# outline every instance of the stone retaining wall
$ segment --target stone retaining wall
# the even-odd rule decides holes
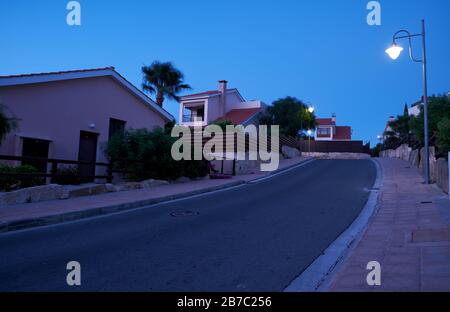
[[[435,183],[443,190],[447,193],[449,192],[448,179],[449,172],[448,163],[446,159],[442,158],[436,160],[436,152],[435,147],[429,147],[430,178],[431,182]],[[389,150],[381,151],[380,157],[397,158],[402,159],[409,162],[412,166],[417,167],[423,174],[424,168],[424,148],[413,150],[406,144],[405,144],[394,150]]]

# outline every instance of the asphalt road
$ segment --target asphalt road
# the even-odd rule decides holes
[[[281,291],[327,248],[330,243],[351,224],[363,207],[369,195],[364,189],[372,187],[376,177],[376,168],[370,160],[318,160],[260,182],[210,194],[144,208],[123,213],[0,235],[0,291],[88,291],[92,290],[107,291]],[[66,264],[73,259],[81,264],[81,286],[69,287],[66,283]],[[183,216],[184,211],[192,211],[196,214]]]

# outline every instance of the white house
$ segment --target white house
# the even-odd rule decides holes
[[[258,121],[258,114],[263,111],[267,105],[258,100],[250,101],[245,100],[236,88],[228,89],[226,80],[220,80],[218,89],[199,93],[192,94],[181,97],[179,112],[179,121],[180,125],[191,126],[205,126],[218,120],[228,120],[236,125],[243,124],[241,125],[256,124]]]

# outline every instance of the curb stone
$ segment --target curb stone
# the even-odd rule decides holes
[[[350,250],[355,247],[361,239],[369,224],[372,218],[378,210],[379,206],[379,202],[383,180],[383,170],[380,164],[375,159],[369,158],[376,166],[377,175],[373,187],[374,189],[370,191],[368,199],[360,213],[350,225],[326,248],[324,252],[320,255],[297,277],[284,289],[284,292],[307,292],[322,291],[326,289],[332,278],[344,261]]]
[[[171,195],[125,203],[93,208],[85,210],[45,216],[34,218],[11,221],[12,222],[0,222],[0,234],[15,231],[31,228],[61,223],[83,219],[96,216],[105,215],[130,210],[137,208],[161,203],[184,198],[200,194],[204,194],[237,186],[246,184],[253,181],[239,180],[217,186],[209,187],[197,190]],[[306,162],[314,160],[312,159],[305,159],[305,160],[278,170],[271,172],[266,177],[291,169],[296,166],[304,164]],[[255,181],[261,178],[256,178]]]

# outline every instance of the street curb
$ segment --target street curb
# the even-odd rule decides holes
[[[93,208],[81,211],[71,212],[34,218],[18,220],[9,222],[0,222],[0,234],[10,232],[31,228],[44,226],[67,222],[74,221],[91,217],[104,215],[131,210],[145,206],[148,206],[170,201],[213,192],[251,183],[262,178],[256,178],[253,180],[247,181],[243,180],[239,180],[217,186],[209,187],[197,190],[171,195],[155,198],[119,204]],[[306,162],[311,161],[311,159],[307,159],[289,166],[285,168],[279,169],[268,174],[265,178],[293,168],[297,166],[302,165]]]
[[[381,188],[383,181],[383,170],[380,164],[375,160],[371,158],[371,161],[375,164],[377,171],[377,176],[367,201],[361,212],[347,229],[339,235],[337,239],[329,245],[322,255],[315,259],[312,264],[288,285],[284,290],[286,292],[308,292],[323,291],[327,289],[333,277],[337,272],[339,268],[343,263],[350,250],[355,247],[362,237],[369,224],[372,217],[378,209],[379,205],[379,199]]]
[[[192,196],[202,194],[208,193],[245,184],[244,180],[238,180],[226,184],[172,195],[161,197],[125,203],[94,208],[85,210],[41,217],[0,223],[0,233],[4,233],[29,228],[43,226],[77,220],[96,216],[109,214],[134,209],[139,207],[151,205]]]

